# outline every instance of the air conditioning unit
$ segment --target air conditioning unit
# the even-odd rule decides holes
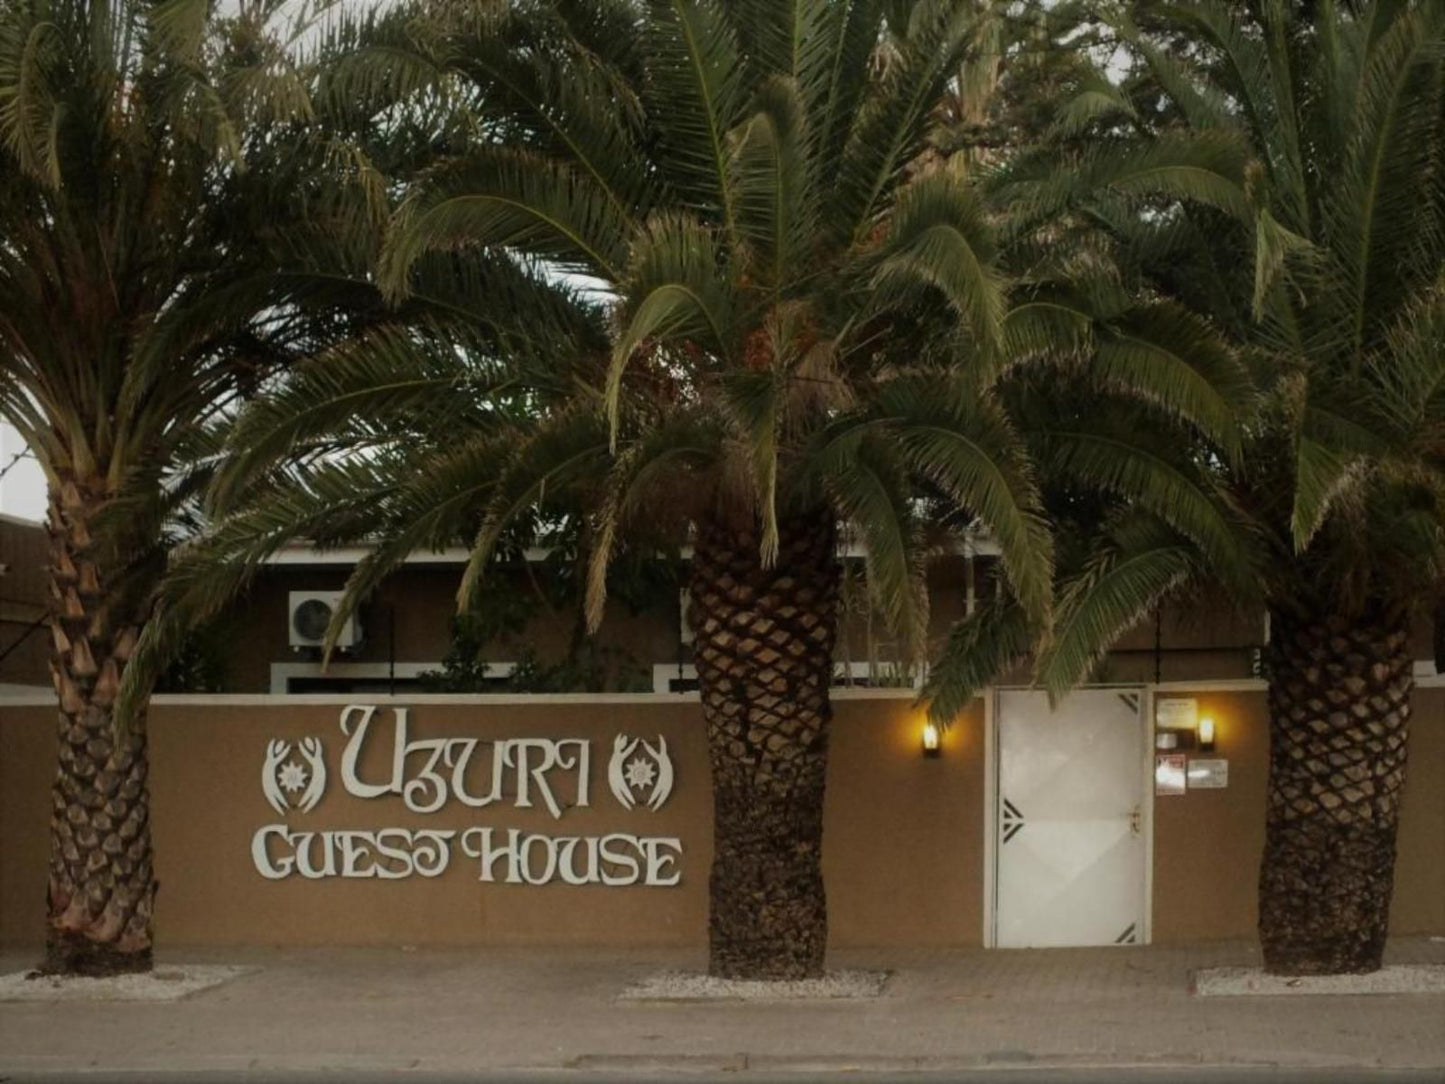
[[[340,606],[343,591],[291,591],[288,596],[288,609],[289,643],[292,648],[321,647],[333,616]],[[337,649],[347,650],[359,646],[362,638],[360,625],[354,612],[346,621],[336,642]]]

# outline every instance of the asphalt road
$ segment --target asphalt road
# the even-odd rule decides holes
[[[500,1084],[514,1081],[518,1084],[652,1084],[673,1081],[683,1084],[837,1084],[841,1080],[872,1084],[1126,1084],[1396,1084],[1445,1084],[1445,1068],[1400,1070],[1332,1069],[1283,1069],[1267,1066],[1210,1068],[1100,1068],[939,1070],[923,1072],[791,1071],[782,1074],[746,1071],[719,1073],[654,1073],[645,1071],[611,1072],[580,1070],[496,1073],[472,1075],[434,1074],[423,1071],[359,1072],[353,1071],[295,1073],[271,1070],[201,1073],[178,1071],[110,1074],[102,1070],[48,1074],[9,1074],[0,1069],[0,1084],[167,1084],[189,1080],[202,1084],[341,1084]]]

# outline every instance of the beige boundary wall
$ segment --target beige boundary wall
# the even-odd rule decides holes
[[[242,944],[589,944],[701,946],[705,939],[711,808],[701,719],[696,696],[405,697],[410,740],[477,738],[473,791],[490,769],[490,742],[509,739],[590,739],[589,805],[576,808],[576,775],[554,767],[548,775],[561,816],[546,811],[533,780],[530,808],[518,808],[515,777],[506,784],[504,800],[479,809],[451,800],[435,813],[409,812],[398,795],[355,798],[341,787],[341,697],[160,697],[150,713],[154,832],[159,876],[157,936],[166,946]],[[920,756],[920,716],[906,695],[864,691],[841,696],[836,704],[826,823],[825,866],[833,946],[979,945],[984,931],[986,710],[983,699],[947,732],[941,759]],[[1261,845],[1265,744],[1263,692],[1168,689],[1196,696],[1218,722],[1218,752],[1229,759],[1229,788],[1155,800],[1152,937],[1156,943],[1250,936],[1254,920],[1254,879]],[[34,945],[42,928],[54,713],[44,706],[0,703],[0,941]],[[1393,928],[1396,933],[1445,933],[1445,688],[1417,692],[1409,790],[1402,825]],[[454,829],[447,869],[437,877],[265,879],[251,853],[256,830],[274,823],[301,830]],[[677,885],[629,886],[501,883],[507,860],[493,866],[498,882],[479,881],[480,860],[463,853],[462,831],[489,825],[499,846],[510,828],[561,838],[623,835],[679,841],[680,856],[662,843],[654,875]],[[329,785],[315,809],[278,814],[263,795],[262,774],[269,740],[297,743],[310,735],[322,740]],[[666,741],[675,773],[673,792],[660,809],[622,807],[608,788],[608,764],[617,735]],[[383,782],[392,771],[392,703],[383,697],[360,701],[379,706],[355,773],[364,782]],[[267,859],[280,866],[288,848],[271,838]],[[409,778],[423,772],[429,752],[408,758]],[[622,877],[627,864],[605,867]]]

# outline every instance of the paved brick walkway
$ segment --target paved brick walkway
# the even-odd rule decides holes
[[[1194,968],[1258,962],[1249,945],[1205,945],[1196,947],[1029,951],[857,951],[835,954],[832,965],[893,971],[885,996],[867,1001],[775,1004],[624,1002],[618,992],[659,969],[700,966],[698,957],[665,952],[540,949],[458,950],[354,949],[167,953],[162,960],[241,963],[260,970],[180,1003],[0,1004],[0,1070],[6,1071],[311,1069],[476,1071],[533,1068],[652,1070],[909,1069],[1077,1065],[1277,1065],[1287,1067],[1445,1067],[1445,996],[1193,999],[1188,978]],[[1389,959],[1403,963],[1445,963],[1445,942],[1421,939],[1393,944]],[[0,970],[19,970],[31,957],[11,952],[0,955]]]

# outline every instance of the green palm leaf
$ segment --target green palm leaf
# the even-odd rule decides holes
[[[727,337],[734,301],[714,232],[687,216],[660,216],[653,219],[635,241],[626,283],[629,300],[622,331],[615,337],[605,390],[605,403],[616,441],[623,378],[643,343],[681,342],[703,345],[710,350],[724,353],[732,346]]]
[[[1195,549],[1154,520],[1140,516],[1117,523],[1084,570],[1063,583],[1052,634],[1036,662],[1036,677],[1056,698],[1084,680],[1116,639],[1154,609],[1165,595],[1185,583],[1200,568]]]
[[[891,233],[879,250],[879,266],[872,282],[880,305],[888,308],[906,299],[910,291],[922,285],[939,291],[971,333],[984,358],[996,355],[1003,333],[1005,306],[1002,285],[992,263],[996,254],[979,199],[963,180],[947,173],[938,173],[912,184],[901,193]]]
[[[736,198],[729,180],[727,134],[736,126],[747,99],[736,35],[717,0],[648,0],[653,17],[647,20],[648,48],[653,58],[645,91],[649,115],[666,147],[667,179],[687,206],[716,208],[725,235],[733,236],[736,222]]]
[[[615,280],[622,271],[627,222],[604,188],[572,169],[526,151],[491,147],[437,167],[412,188],[393,220],[378,274],[382,285],[392,297],[406,296],[408,272],[415,261],[428,251],[474,246],[521,249],[573,271]]]
[[[1090,419],[1080,419],[1087,428],[1049,427],[1041,436],[1039,455],[1048,474],[1068,478],[1127,500],[1132,505],[1150,513],[1198,546],[1217,576],[1234,591],[1246,598],[1256,580],[1257,562],[1242,526],[1209,488],[1209,482],[1188,466],[1170,460],[1164,433],[1127,416],[1110,419],[1108,424],[1088,426]]]
[[[919,527],[912,504],[906,499],[905,467],[885,442],[870,437],[866,429],[858,428],[834,438],[812,462],[839,515],[854,528],[864,545],[870,592],[901,644],[905,662],[916,658],[925,641],[928,616],[928,598],[918,539]]]
[[[1178,306],[1161,303],[1138,309],[1110,325],[1098,342],[1092,366],[1103,383],[1139,395],[1195,426],[1217,444],[1231,460],[1238,460],[1243,445],[1240,421],[1251,407],[1252,389],[1248,373],[1207,323]]]
[[[595,410],[584,408],[563,412],[538,424],[527,438],[515,443],[499,475],[462,576],[457,597],[459,613],[470,608],[505,529],[524,511],[534,507],[546,489],[564,487],[596,470],[608,458],[610,443],[606,423]]]
[[[929,719],[943,725],[951,723],[966,711],[974,697],[1012,666],[1027,657],[1036,642],[1038,630],[1014,600],[1005,599],[984,601],[975,612],[953,626],[937,663],[931,668],[920,697],[927,703]]]
[[[817,226],[809,140],[803,103],[795,80],[773,77],[761,84],[750,113],[732,136],[732,184],[737,193],[740,234],[756,251],[763,284],[782,291],[787,277],[805,266],[808,247],[814,242]]]
[[[683,410],[644,431],[641,436],[618,453],[605,480],[605,491],[595,519],[584,606],[588,627],[594,631],[601,625],[607,594],[607,574],[621,533],[633,525],[633,518],[649,497],[661,491],[666,499],[675,497],[672,480],[679,470],[694,475],[704,473],[717,456],[721,433],[716,420]]]

